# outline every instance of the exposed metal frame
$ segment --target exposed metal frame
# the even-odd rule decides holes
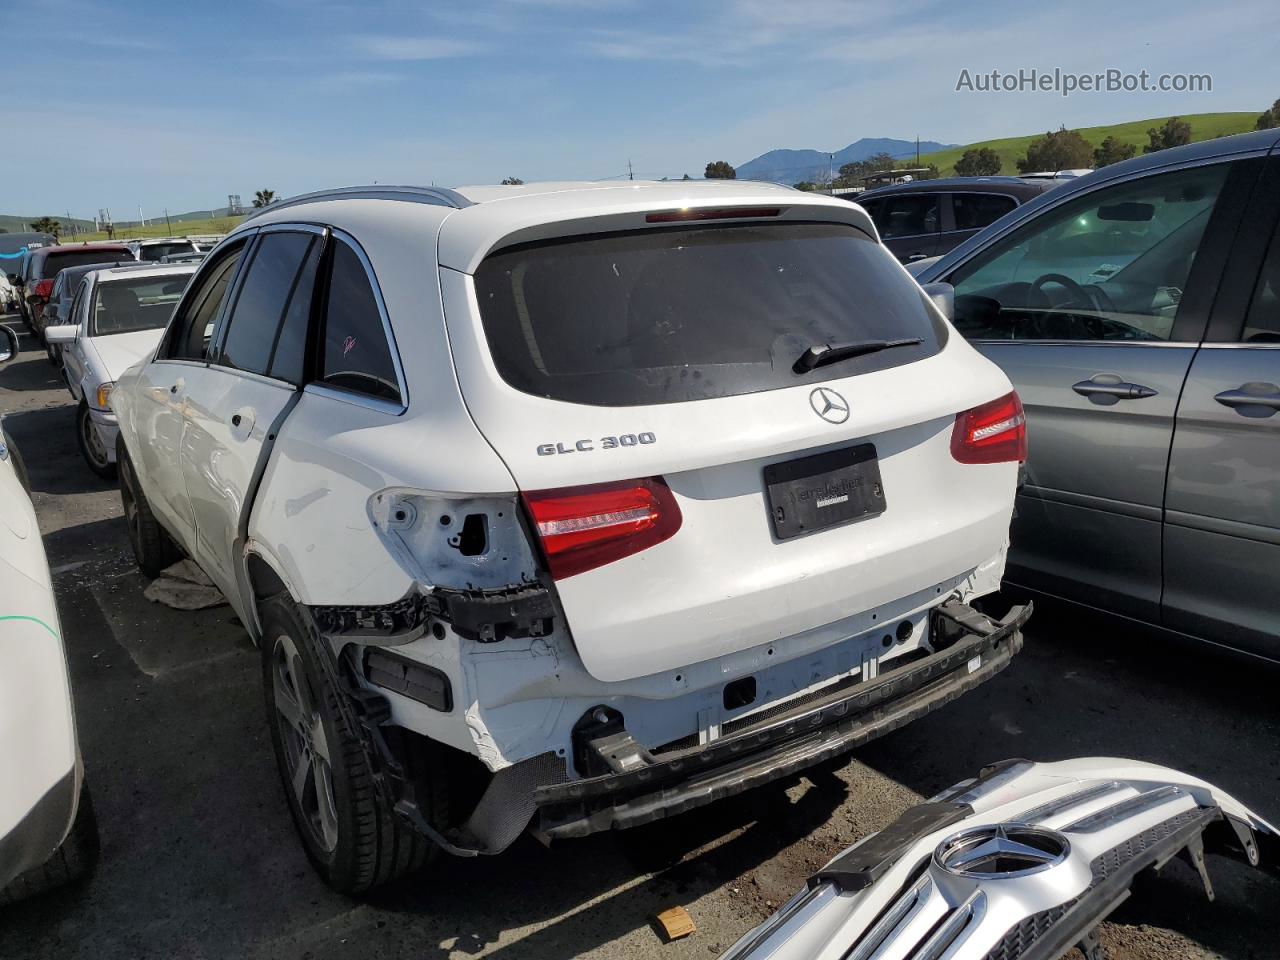
[[[456,191],[447,188],[427,187],[407,185],[363,185],[328,189],[299,195],[275,202],[246,216],[242,223],[247,223],[263,214],[307,203],[349,199],[373,199],[420,203],[449,207],[457,209],[472,205],[471,201]]]

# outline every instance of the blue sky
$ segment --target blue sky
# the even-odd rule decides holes
[[[680,3],[609,0],[468,0],[464,3],[332,3],[322,0],[190,3],[141,0],[0,0],[5,52],[0,67],[10,131],[0,181],[0,213],[89,215],[105,205],[119,221],[136,215],[221,206],[229,193],[269,187],[282,196],[327,186],[375,181],[454,184],[502,179],[603,178],[625,174],[629,158],[638,176],[697,176],[711,158],[740,163],[776,146],[836,149],[867,135],[957,142],[1184,112],[1262,110],[1280,95],[1280,3],[1239,0],[1228,7],[1183,0],[1030,4],[1023,0],[972,5],[946,0],[690,0]],[[973,94],[954,91],[959,71],[1021,68],[1210,73],[1211,94]]]

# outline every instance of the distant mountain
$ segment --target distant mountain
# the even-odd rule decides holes
[[[863,138],[835,152],[833,157],[828,153],[810,149],[779,149],[770,151],[736,167],[738,179],[774,181],[791,184],[801,181],[825,178],[829,170],[833,176],[842,164],[863,160],[880,153],[888,153],[896,157],[909,158],[914,161],[916,150],[915,141],[886,138]],[[927,153],[948,149],[952,146],[931,141],[920,141],[919,148],[921,156]]]

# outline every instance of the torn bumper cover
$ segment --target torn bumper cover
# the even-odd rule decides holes
[[[787,960],[830,955],[863,960],[869,957],[946,957],[950,960],[1054,960],[1076,946],[1088,957],[1100,956],[1095,927],[1126,898],[1135,878],[1180,857],[1199,874],[1210,900],[1214,897],[1204,853],[1222,853],[1276,873],[1280,842],[1275,827],[1211,784],[1171,769],[1133,760],[1096,758],[1047,763],[1007,760],[904,814],[898,821],[841,853],[808,881],[807,887],[723,955],[722,960]]]
[[[871,679],[801,703],[781,713],[766,713],[763,718],[711,743],[656,756],[634,742],[613,714],[595,731],[579,729],[575,744],[578,770],[608,770],[597,776],[537,788],[538,830],[550,839],[578,837],[602,830],[628,828],[680,813],[802,770],[891,731],[963,694],[1001,671],[1022,646],[1021,628],[1031,614],[1031,606],[1015,607],[1000,622],[993,621],[960,603],[948,603],[936,610],[935,632],[951,641],[946,648]]]

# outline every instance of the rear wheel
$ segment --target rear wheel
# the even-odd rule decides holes
[[[91,797],[86,783],[82,782],[76,818],[67,836],[47,862],[15,878],[8,886],[0,890],[0,905],[7,905],[67,884],[88,874],[96,862],[99,846],[98,830]]]
[[[336,686],[319,644],[324,643],[286,595],[268,600],[263,606],[263,672],[268,722],[287,801],[305,851],[318,872],[336,891],[356,895],[416,870],[438,851],[435,846],[404,823],[381,799],[375,787],[361,738],[340,698],[346,696]],[[445,800],[438,779],[418,796],[434,798],[424,816],[439,819]]]
[[[101,478],[112,479],[116,474],[116,465],[110,461],[108,450],[101,437],[94,423],[87,403],[82,401],[77,412],[77,438],[81,453],[90,469]]]
[[[166,568],[181,559],[181,551],[154,517],[140,487],[134,468],[122,439],[117,440],[117,462],[122,503],[130,542],[138,565],[143,574],[153,580]]]

